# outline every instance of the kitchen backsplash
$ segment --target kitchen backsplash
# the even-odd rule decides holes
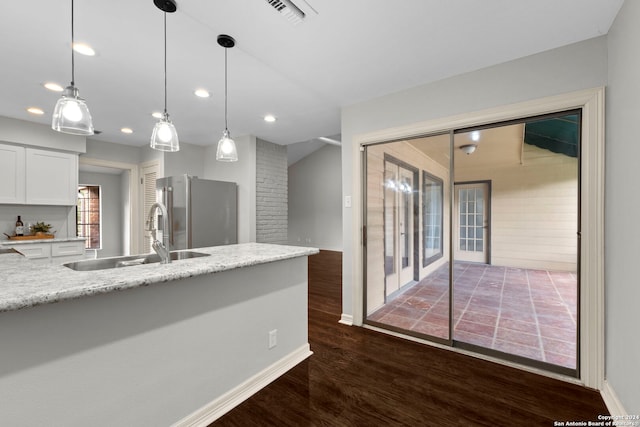
[[[15,229],[15,225],[18,214],[20,215],[25,227],[29,224],[34,224],[39,221],[51,224],[56,236],[63,237],[72,237],[76,235],[75,225],[75,206],[48,206],[26,205],[14,205],[0,204],[0,240],[6,240],[7,238],[2,232],[13,236]]]

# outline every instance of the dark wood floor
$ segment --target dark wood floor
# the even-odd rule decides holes
[[[554,421],[581,421],[596,420],[598,414],[608,413],[598,392],[470,357],[393,337],[362,328],[338,324],[341,308],[341,253],[323,251],[309,258],[309,340],[314,354],[268,386],[215,422],[212,426],[506,426],[552,426]]]

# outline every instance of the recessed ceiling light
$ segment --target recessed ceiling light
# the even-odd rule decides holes
[[[95,56],[95,50],[88,45],[84,43],[74,43],[73,46],[73,50],[80,54],[87,56]]]
[[[163,117],[163,113],[162,112],[158,112],[156,111],[151,114],[154,118],[159,119],[161,119]]]
[[[50,82],[46,82],[43,86],[47,89],[56,92],[61,92],[65,89],[63,87],[56,83]]]
[[[125,127],[121,128],[121,132],[127,134],[132,134],[133,132],[134,131],[130,128]]]
[[[264,117],[264,121],[269,122],[275,122],[277,120],[276,117],[270,114],[265,116]]]
[[[30,107],[26,110],[30,113],[36,115],[43,115],[44,113],[44,112],[41,108],[35,107]]]
[[[204,89],[198,89],[194,91],[194,93],[195,95],[202,98],[206,98],[210,97],[210,92]]]
[[[472,131],[470,135],[471,139],[475,142],[479,141],[480,137],[480,132],[478,131]]]

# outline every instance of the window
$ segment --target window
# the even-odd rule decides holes
[[[425,267],[437,259],[442,257],[443,249],[443,223],[443,181],[427,172],[423,171],[423,262],[423,267]]]
[[[85,249],[101,249],[101,214],[100,191],[100,186],[93,186],[87,185],[78,187],[77,214],[76,213],[77,232],[77,236],[86,238]]]

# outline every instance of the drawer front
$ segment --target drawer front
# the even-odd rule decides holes
[[[21,245],[14,248],[28,258],[49,258],[51,254],[51,245],[45,244],[47,245]]]
[[[70,242],[54,243],[52,246],[52,257],[67,256],[84,255],[84,241],[78,242]]]

